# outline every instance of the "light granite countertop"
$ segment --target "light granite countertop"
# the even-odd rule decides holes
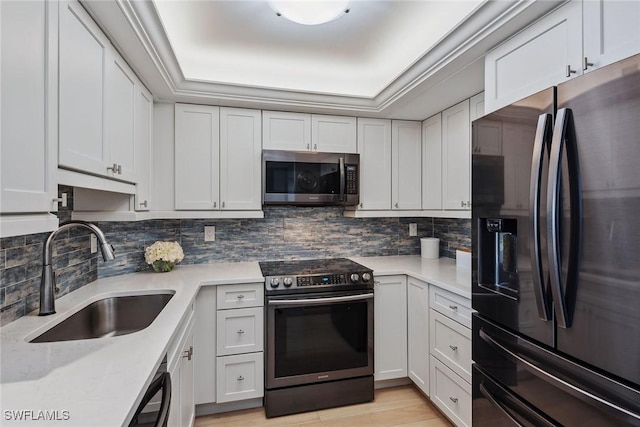
[[[42,318],[33,312],[0,328],[0,404],[2,425],[20,425],[111,426],[127,424],[131,418],[178,328],[201,287],[214,285],[265,282],[257,262],[242,262],[199,265],[179,265],[170,273],[143,272],[100,279],[56,300],[56,314]],[[113,295],[132,295],[162,292],[176,292],[167,305],[149,327],[132,334],[96,339],[34,344],[29,341],[93,301]],[[389,256],[385,257],[356,257],[351,259],[374,270],[374,275],[406,274],[469,298],[471,294],[470,273],[456,272],[455,261],[449,259],[429,260],[416,256]],[[57,411],[58,417],[68,413],[68,421],[14,420],[7,411],[31,411],[32,417],[38,417],[38,411]]]

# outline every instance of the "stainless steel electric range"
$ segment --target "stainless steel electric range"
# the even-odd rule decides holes
[[[266,351],[265,408],[267,417],[271,417],[369,401],[374,399],[373,311],[374,281],[372,270],[345,258],[332,259],[266,262],[261,262],[260,266],[265,277],[266,333]]]

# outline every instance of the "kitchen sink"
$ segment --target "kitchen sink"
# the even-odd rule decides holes
[[[38,343],[77,340],[116,336],[130,334],[148,327],[163,309],[172,297],[172,293],[151,294],[107,297],[93,302],[29,342]]]

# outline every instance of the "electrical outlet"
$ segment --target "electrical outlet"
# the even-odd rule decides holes
[[[414,237],[417,236],[417,223],[410,223],[409,226],[409,235],[410,237]]]
[[[215,241],[215,226],[205,226],[204,229],[204,241],[206,242]]]
[[[95,234],[90,234],[90,250],[91,254],[93,254],[97,253],[98,248],[97,247],[97,238]]]

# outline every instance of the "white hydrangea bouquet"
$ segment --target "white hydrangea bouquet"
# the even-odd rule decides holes
[[[173,242],[157,241],[145,249],[145,260],[147,264],[151,265],[155,272],[167,272],[172,270],[175,264],[183,260],[184,256],[183,250],[178,242]]]

